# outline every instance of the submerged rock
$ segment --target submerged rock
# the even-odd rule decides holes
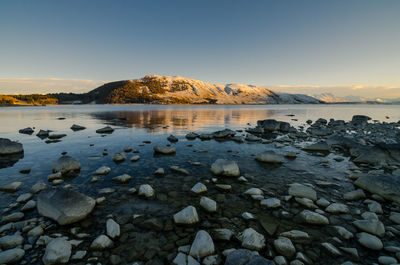
[[[303,150],[310,151],[325,152],[329,152],[330,150],[330,149],[329,145],[325,142],[319,142],[307,146],[303,148]]]
[[[191,206],[187,206],[187,207],[177,213],[173,216],[174,220],[175,223],[180,224],[193,224],[199,222],[199,218],[195,207]]]
[[[172,154],[176,153],[176,149],[175,147],[161,146],[154,146],[153,148],[154,152],[159,154],[163,154],[167,155],[168,154]]]
[[[6,185],[0,187],[0,190],[2,191],[9,192],[13,192],[11,193],[18,191],[23,185],[23,183],[21,182],[13,182],[11,183],[10,183]]]
[[[126,156],[124,153],[117,153],[112,156],[112,160],[117,163],[120,163],[126,160],[127,157]]]
[[[231,177],[237,177],[240,175],[240,171],[238,166],[236,162],[234,161],[227,160],[223,159],[217,159],[211,166],[211,172],[216,175],[219,175]]]
[[[279,164],[284,162],[282,161],[284,161],[282,156],[277,154],[273,151],[266,151],[264,152],[259,154],[254,158],[258,161],[266,163],[272,163]]]
[[[110,173],[111,169],[109,167],[105,166],[101,166],[101,167],[97,169],[94,173],[96,175],[108,175],[106,174]]]
[[[314,201],[318,200],[317,199],[317,195],[316,192],[313,188],[306,186],[302,184],[297,183],[293,183],[292,185],[291,183],[288,191],[289,195],[291,195],[297,197],[301,197],[310,199]]]
[[[55,173],[60,172],[63,176],[72,177],[73,177],[79,174],[81,168],[81,164],[75,159],[69,156],[62,156],[53,166],[52,170],[54,174]]]
[[[40,215],[47,217],[56,221],[61,225],[69,224],[80,221],[90,214],[93,209],[95,205],[95,200],[83,194],[69,189],[59,188],[50,188],[42,191],[39,195],[37,199],[37,208]]]
[[[103,134],[109,134],[113,133],[114,129],[109,126],[105,126],[107,127],[101,128],[96,130],[96,133]]]
[[[133,177],[127,174],[125,174],[112,178],[112,180],[120,183],[128,183],[132,178]]]
[[[154,195],[154,190],[151,186],[147,184],[144,184],[139,187],[138,195],[141,196],[145,196],[147,198],[153,197]]]

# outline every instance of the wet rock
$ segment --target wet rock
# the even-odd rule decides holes
[[[123,153],[117,153],[112,156],[112,160],[117,163],[120,163],[126,160],[126,155]]]
[[[257,142],[262,140],[262,138],[256,136],[251,134],[247,134],[245,138],[246,141],[253,142]]]
[[[385,227],[382,222],[381,222],[378,220],[374,220],[368,219],[370,220],[358,220],[353,222],[354,225],[360,230],[377,236],[382,237],[385,235]]]
[[[325,210],[325,211],[333,214],[344,214],[349,212],[349,208],[345,205],[340,203],[331,203]]]
[[[13,222],[21,220],[24,216],[25,215],[21,212],[15,212],[13,213],[12,213],[8,215],[2,217],[1,220],[4,223]]]
[[[280,122],[273,119],[267,119],[265,120],[261,120],[257,121],[257,126],[261,127],[264,131],[269,132],[278,131],[280,128]]]
[[[206,192],[207,191],[207,187],[202,183],[198,182],[200,183],[196,183],[191,189],[191,191],[197,194]]]
[[[176,224],[193,224],[199,222],[199,218],[195,207],[191,206],[187,206],[187,207],[175,214],[173,217]]]
[[[255,158],[256,160],[261,162],[268,163],[279,164],[284,162],[282,161],[284,161],[282,156],[277,154],[273,151],[265,151],[265,152],[258,154]]]
[[[26,252],[22,249],[18,248],[16,248],[12,249],[3,251],[0,251],[0,264],[13,264],[19,261],[24,257],[25,253]]]
[[[330,243],[326,242],[320,244],[332,255],[335,256],[340,256],[341,254],[341,253],[335,246]]]
[[[364,199],[366,196],[363,190],[361,189],[356,189],[358,190],[351,191],[344,194],[344,199],[348,201],[354,201]]]
[[[167,137],[167,140],[174,143],[177,142],[178,142],[178,138],[173,135],[171,135]]]
[[[220,175],[230,177],[236,177],[240,176],[240,171],[238,166],[236,162],[234,161],[227,160],[223,159],[217,159],[211,166],[211,172],[216,175]]]
[[[197,133],[191,132],[187,134],[186,135],[185,137],[189,140],[193,140],[196,139],[199,135]]]
[[[83,194],[69,189],[59,188],[51,188],[45,190],[40,193],[37,199],[37,208],[40,215],[47,217],[56,221],[61,225],[69,224],[80,221],[90,214],[93,209],[95,205],[95,200]]]
[[[387,144],[381,143],[375,145],[371,147],[367,147],[361,150],[358,156],[354,160],[355,163],[360,163],[376,165],[400,165],[400,144]]]
[[[380,250],[383,248],[383,244],[381,240],[377,237],[368,233],[362,232],[356,235],[359,243],[363,246],[369,249],[376,250]]]
[[[40,181],[39,181],[33,185],[30,190],[31,193],[36,194],[47,188],[47,186],[44,182]]]
[[[239,250],[234,250],[229,252],[225,261],[225,265],[273,265],[274,263],[258,255],[256,252],[245,249],[237,249]]]
[[[129,181],[133,178],[131,176],[127,174],[125,174],[112,178],[112,180],[120,183],[126,183],[131,182]]]
[[[131,157],[130,160],[131,162],[135,162],[139,160],[140,158],[140,156],[139,155],[135,155]]]
[[[36,202],[33,200],[31,200],[27,202],[21,209],[21,211],[26,211],[34,209],[36,206]]]
[[[6,185],[0,187],[0,189],[1,191],[10,192],[12,193],[18,191],[23,185],[23,183],[21,182],[14,182],[10,183]]]
[[[264,236],[256,231],[252,228],[247,228],[239,235],[239,239],[242,243],[242,247],[253,250],[258,250],[262,249],[265,245],[265,240]]]
[[[400,224],[400,213],[396,212],[392,212],[389,217],[389,219],[393,222],[397,224]]]
[[[43,228],[39,225],[28,231],[27,236],[30,237],[37,237],[41,236],[44,232]]]
[[[232,186],[228,184],[216,184],[215,187],[220,190],[223,191],[227,192],[231,190],[232,188]]]
[[[106,233],[109,237],[113,239],[119,236],[120,236],[120,227],[118,223],[117,223],[112,219],[108,219],[106,223]]]
[[[28,128],[21,129],[20,128],[19,133],[23,134],[27,134],[29,135],[33,134],[34,130],[30,127],[26,127]]]
[[[154,193],[154,189],[151,186],[147,184],[144,184],[139,187],[138,195],[141,196],[145,196],[147,198],[153,197],[155,192]]]
[[[14,235],[10,235],[4,236],[0,238],[0,245],[1,249],[5,250],[6,249],[10,249],[14,248],[23,244],[24,239],[21,235],[15,234]]]
[[[291,239],[296,241],[305,240],[309,239],[310,238],[308,234],[308,233],[298,230],[293,230],[285,232],[284,232],[280,234],[280,236]]]
[[[198,231],[192,244],[190,250],[189,254],[193,257],[198,258],[198,257],[202,258],[210,255],[213,254],[215,250],[213,241],[211,237],[206,231],[202,230]]]
[[[52,140],[57,140],[67,136],[66,134],[52,134],[47,137]]]
[[[293,183],[292,185],[291,183],[288,191],[289,195],[291,195],[297,197],[301,197],[310,199],[314,201],[318,200],[317,199],[317,195],[316,192],[313,188],[297,183]]]
[[[263,206],[267,207],[268,208],[279,208],[281,205],[281,201],[279,199],[275,198],[269,198],[267,199],[261,200],[260,205]]]
[[[86,256],[87,252],[88,251],[82,250],[77,251],[73,256],[72,254],[71,260],[75,261],[77,260],[81,260]]]
[[[101,166],[101,167],[97,169],[94,173],[96,175],[106,175],[111,172],[111,169],[109,167],[105,166]]]
[[[45,265],[60,264],[60,263],[64,264],[68,263],[69,260],[71,255],[71,249],[72,247],[70,243],[63,238],[57,238],[50,241],[50,242],[46,247],[45,253],[42,260]]]
[[[42,129],[35,135],[38,137],[42,139],[44,139],[48,137],[50,132],[50,130],[42,130]]]
[[[296,252],[296,250],[290,239],[283,237],[279,237],[278,239],[274,240],[274,246],[277,252],[284,256],[288,258],[291,258]]]
[[[319,143],[312,144],[307,146],[302,149],[308,151],[323,152],[328,152],[330,151],[330,147],[329,146],[326,142],[317,142]]]
[[[246,192],[245,190],[245,194],[250,195],[250,196],[253,195],[263,195],[263,191],[261,189],[257,188],[252,188],[248,189]]]
[[[90,246],[91,249],[98,250],[103,250],[109,248],[110,248],[113,246],[113,242],[110,238],[105,235],[100,235],[94,240]]]
[[[113,133],[114,129],[109,126],[105,126],[107,127],[101,128],[96,130],[96,133],[103,134],[109,134]]]
[[[5,156],[14,154],[23,153],[23,147],[21,143],[15,142],[5,138],[0,138],[0,156]]]
[[[24,193],[17,197],[16,201],[19,203],[23,203],[27,201],[32,198],[33,195],[30,193]]]
[[[354,234],[349,231],[345,228],[341,226],[333,226],[333,227],[338,234],[343,238],[347,240],[353,238]]]
[[[176,166],[170,166],[169,169],[174,172],[185,175],[190,175],[189,171],[185,170],[187,169],[179,168],[181,167],[174,165]]]
[[[355,115],[352,117],[351,124],[354,125],[361,125],[366,124],[370,119],[371,121],[371,118],[365,115]]]
[[[161,146],[154,146],[153,149],[155,153],[160,154],[168,155],[169,154],[174,154],[176,153],[176,149],[175,147]]]
[[[164,175],[165,173],[164,169],[163,168],[159,168],[153,173],[156,175]]]
[[[74,124],[71,126],[71,130],[76,131],[78,131],[86,129],[86,127]]]
[[[223,228],[217,228],[219,229],[214,229],[212,233],[214,238],[217,240],[228,241],[230,240],[233,235],[233,232],[231,230]]]
[[[69,177],[73,177],[79,174],[81,168],[81,164],[75,159],[69,156],[62,156],[53,166],[52,170],[54,174],[55,173],[59,172],[64,176]]]
[[[306,223],[318,225],[327,225],[329,224],[329,220],[324,216],[315,212],[314,212],[307,210],[303,210],[300,214],[300,216]]]
[[[381,175],[377,176],[371,175],[360,176],[355,182],[355,185],[363,189],[369,191],[367,192],[375,193],[388,200],[394,201],[395,202],[400,203],[400,178],[390,175]]]
[[[306,207],[311,209],[315,209],[318,208],[314,203],[313,201],[307,198],[303,198],[295,197],[296,202],[297,202],[302,205]]]

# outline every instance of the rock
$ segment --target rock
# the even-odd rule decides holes
[[[28,128],[21,129],[20,128],[19,133],[23,134],[27,134],[29,135],[33,134],[34,130],[30,127],[26,127]]]
[[[260,205],[263,206],[267,207],[268,208],[279,208],[281,205],[281,201],[279,199],[275,198],[269,198],[267,199],[261,200]]]
[[[13,213],[12,213],[8,215],[2,217],[1,222],[5,223],[18,221],[22,219],[24,216],[25,215],[21,212],[15,212]]]
[[[175,147],[161,146],[155,146],[153,147],[154,153],[158,154],[162,154],[166,155],[170,154],[174,154],[176,153],[176,149]]]
[[[355,115],[352,117],[351,124],[354,125],[361,125],[366,124],[370,119],[371,121],[371,118],[365,115]]]
[[[97,169],[94,173],[96,175],[106,175],[110,173],[111,169],[109,167],[105,166],[101,166],[101,167]]]
[[[21,194],[20,196],[17,196],[19,197],[15,200],[19,203],[23,203],[27,201],[32,198],[33,195],[30,193],[23,193],[25,194]]]
[[[278,239],[274,240],[274,246],[277,252],[284,256],[288,258],[291,258],[296,252],[296,250],[290,239],[283,237],[279,237]]]
[[[378,262],[381,264],[385,265],[398,264],[397,259],[389,256],[382,256],[378,257]]]
[[[113,133],[114,129],[109,126],[105,126],[107,127],[101,128],[96,130],[96,133],[103,134],[109,134]]]
[[[15,263],[19,261],[24,257],[25,253],[26,252],[22,249],[18,248],[16,248],[12,249],[3,251],[0,251],[0,264],[11,264]]]
[[[178,253],[177,255],[172,262],[172,264],[177,265],[187,265],[187,257],[186,255],[182,253]]]
[[[86,127],[74,124],[71,126],[71,130],[76,131],[78,131],[86,129]]]
[[[390,213],[389,219],[393,222],[397,224],[400,224],[400,213],[396,212],[391,212],[391,215]]]
[[[200,183],[196,183],[191,189],[191,191],[197,194],[206,192],[207,191],[207,187],[202,183],[198,182]]]
[[[192,244],[190,250],[189,254],[193,257],[198,258],[198,257],[202,258],[210,255],[213,254],[215,250],[213,241],[211,237],[206,231],[202,230],[198,231]]]
[[[240,176],[240,171],[238,166],[236,162],[223,159],[217,159],[211,166],[211,172],[216,175],[220,175],[230,177],[236,177]]]
[[[303,198],[295,197],[296,202],[297,202],[306,207],[309,208],[313,209],[318,208],[313,202],[313,201],[307,198]]]
[[[242,218],[246,220],[251,220],[256,219],[254,215],[251,213],[247,212],[243,212],[242,214]]]
[[[225,261],[225,265],[273,265],[275,264],[271,261],[266,259],[258,255],[256,252],[245,249],[240,249],[236,250],[233,250],[229,252]]]
[[[344,194],[344,199],[348,201],[354,201],[364,199],[366,196],[363,190],[361,189],[356,189],[358,190],[351,191]]]
[[[353,161],[354,163],[361,164],[384,165],[400,165],[400,144],[388,144],[380,143],[373,146],[369,146],[364,148],[360,150],[358,155]]]
[[[167,137],[167,140],[174,143],[177,142],[178,142],[178,138],[173,135],[171,135]]]
[[[298,230],[293,230],[285,232],[284,232],[280,234],[280,236],[291,239],[295,241],[304,240],[306,240],[310,238],[308,234],[308,233]]]
[[[59,172],[52,174],[48,175],[47,179],[48,179],[49,182],[51,182],[56,179],[62,179],[62,175],[61,172]]]
[[[42,129],[35,135],[38,137],[42,139],[44,139],[48,137],[50,132],[49,130],[42,130]]]
[[[43,228],[39,225],[34,228],[30,230],[29,231],[27,234],[28,237],[37,237],[41,236],[44,232]]]
[[[21,211],[26,211],[34,209],[36,206],[36,202],[33,200],[31,200],[27,202],[21,209]]]
[[[349,208],[345,205],[340,203],[331,203],[325,210],[325,211],[333,214],[344,214],[349,212]]]
[[[267,119],[265,120],[261,120],[257,121],[257,126],[262,128],[264,131],[269,132],[278,131],[280,128],[280,122],[273,119]]]
[[[139,155],[135,155],[131,157],[130,160],[131,162],[135,162],[139,160],[140,158],[140,156]]]
[[[377,194],[384,198],[395,202],[400,203],[400,178],[390,175],[382,175],[378,176],[368,175],[359,177],[355,182],[355,185],[369,192]]]
[[[37,208],[40,215],[47,217],[56,221],[61,225],[71,224],[72,223],[77,222],[85,218],[91,213],[95,205],[95,200],[83,194],[69,189],[59,188],[50,188],[45,190],[40,193],[37,199]]]
[[[335,246],[330,243],[326,242],[320,244],[328,251],[328,252],[334,256],[340,256],[341,254],[341,253]]]
[[[186,135],[185,137],[189,140],[193,140],[196,139],[199,135],[197,133],[191,132],[187,134]]]
[[[297,197],[301,197],[310,199],[314,201],[318,200],[317,199],[317,196],[316,191],[312,188],[298,183],[297,183],[290,184],[290,185],[288,193],[293,196]]]
[[[206,211],[211,212],[216,212],[217,208],[217,203],[213,200],[209,198],[205,197],[201,197],[200,204],[200,206],[206,210]]]
[[[112,160],[117,163],[120,163],[126,160],[126,155],[123,153],[117,153],[112,156]]]
[[[10,183],[1,187],[0,188],[1,191],[10,192],[12,193],[18,191],[23,185],[23,183],[21,182],[13,182],[11,183]]]
[[[254,158],[258,161],[266,163],[272,163],[279,164],[284,162],[282,161],[284,161],[282,156],[277,154],[273,151],[266,151],[262,153],[260,153]]]
[[[163,168],[159,168],[153,173],[156,175],[164,175],[165,173],[164,169]]]
[[[265,240],[264,236],[256,231],[252,228],[246,228],[239,236],[239,238],[242,243],[242,247],[253,250],[258,250],[262,249],[265,245]]]
[[[103,250],[109,248],[110,248],[113,246],[113,242],[110,238],[105,235],[100,235],[93,241],[90,247],[91,249],[98,250]]]
[[[127,174],[125,174],[112,178],[112,180],[120,183],[126,183],[131,182],[129,181],[133,178],[131,176]]]
[[[353,238],[353,233],[352,233],[345,228],[341,226],[333,226],[333,227],[340,236],[345,239],[348,240],[352,238]]]
[[[250,195],[250,196],[253,195],[263,195],[263,191],[261,189],[257,188],[252,188],[248,189],[246,192],[245,190],[245,194]]]
[[[44,182],[40,181],[39,181],[33,185],[30,190],[31,193],[36,194],[47,188],[47,186]]]
[[[71,260],[77,261],[75,260],[81,260],[86,256],[87,252],[88,251],[82,250],[80,250],[76,252],[71,258]]]
[[[52,134],[47,137],[52,140],[56,140],[57,140],[62,138],[68,135],[64,134]],[[53,141],[55,142],[57,141]]]
[[[4,250],[7,249],[11,249],[19,246],[23,244],[24,240],[24,239],[21,235],[15,234],[13,235],[7,235],[0,238],[0,248]]]
[[[353,222],[353,223],[356,227],[362,231],[367,232],[374,235],[381,237],[383,237],[385,234],[385,227],[382,222],[381,222],[378,220],[368,219],[370,220],[358,220]]]
[[[21,143],[15,142],[5,138],[0,138],[0,156],[5,156],[15,154],[23,153],[23,146]]]
[[[112,219],[108,219],[106,223],[106,232],[107,236],[108,236],[113,239],[119,236],[120,236],[120,227],[118,223],[117,223]]]
[[[54,164],[52,169],[53,173],[62,172],[60,173],[64,176],[70,177],[73,177],[79,174],[81,168],[81,164],[75,159],[69,156],[63,156]]]
[[[216,184],[215,187],[220,190],[225,191],[230,191],[232,188],[232,186],[228,184]]]
[[[190,175],[189,171],[185,170],[187,169],[180,168],[179,166],[173,165],[175,166],[170,166],[169,169],[174,172],[185,175]]]
[[[257,142],[262,140],[262,138],[256,136],[251,134],[247,134],[245,138],[246,141],[253,142]]]
[[[233,232],[231,230],[223,228],[216,228],[218,229],[214,229],[212,235],[213,233],[213,236],[216,240],[229,241],[233,235]]]
[[[63,238],[57,238],[50,241],[50,242],[46,247],[45,253],[42,259],[42,260],[45,265],[60,264],[60,263],[64,264],[68,263],[69,260],[71,255],[71,249],[72,247],[70,243]]]
[[[191,206],[187,206],[187,207],[175,214],[173,217],[176,224],[193,224],[199,222],[199,218],[195,207]]]
[[[325,142],[319,142],[307,146],[302,149],[308,151],[323,152],[330,152],[330,146]]]
[[[327,225],[329,224],[329,220],[324,216],[315,212],[314,212],[307,210],[303,210],[300,214],[300,216],[306,223],[318,225]]]
[[[153,197],[155,192],[154,193],[154,189],[151,186],[147,184],[144,184],[139,187],[138,195],[141,196],[145,196],[147,198]]]
[[[362,232],[357,234],[357,238],[359,243],[363,246],[369,249],[376,250],[380,250],[383,248],[383,244],[381,240],[377,237],[368,233]]]

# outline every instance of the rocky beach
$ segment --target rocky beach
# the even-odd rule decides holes
[[[364,115],[356,115],[349,121],[329,119],[306,120],[299,126],[273,119],[259,120],[255,126],[240,130],[224,129],[212,132],[190,132],[183,136],[167,135],[155,143],[145,138],[137,147],[121,140],[126,147],[110,152],[106,147],[96,158],[96,168],[90,168],[65,149],[46,170],[47,176],[31,185],[18,181],[12,181],[0,187],[2,196],[8,200],[1,210],[0,243],[0,264],[206,264],[397,264],[400,260],[400,122],[378,122]],[[5,168],[15,163],[25,155],[23,145],[10,139],[0,140],[1,167]],[[24,127],[18,133],[53,141],[67,141],[66,135]],[[113,135],[116,127],[111,126],[95,129],[100,141]],[[71,124],[71,133],[87,130],[84,125]],[[89,172],[79,184],[73,181],[82,174],[81,170]],[[20,174],[31,174],[31,168],[25,168]]]

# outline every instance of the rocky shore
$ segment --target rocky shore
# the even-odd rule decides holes
[[[159,167],[148,173],[149,177],[135,180],[136,169],[111,177],[116,186],[101,188],[88,195],[84,190],[113,174],[107,163],[95,168],[84,189],[69,183],[70,179],[78,176],[84,164],[65,153],[50,167],[46,181],[39,181],[30,188],[20,182],[13,182],[0,187],[0,191],[9,194],[13,201],[1,211],[0,236],[0,264],[114,264],[239,265],[364,264],[400,264],[400,122],[379,122],[363,115],[355,115],[351,121],[317,119],[295,129],[290,123],[270,119],[258,121],[257,126],[243,131],[224,130],[207,133],[190,132],[184,137],[170,136],[165,138],[165,145],[152,145],[153,158],[180,156],[181,149],[175,144],[184,141],[188,147],[197,141],[231,142],[246,145],[259,145],[266,148],[253,156],[247,153],[238,155],[237,160],[221,158],[218,153],[209,153],[208,162],[187,161],[191,165],[171,163],[168,168]],[[344,169],[332,178],[310,167],[308,171],[316,173],[293,181],[292,175],[299,169],[286,170],[274,183],[266,183],[238,161],[245,157],[262,166],[266,175],[273,168],[280,168],[298,159],[300,155],[316,162],[314,166],[328,170],[340,165]],[[23,156],[23,144],[0,138],[0,162],[9,165],[15,164],[15,156]],[[110,156],[117,166],[143,160],[139,150],[126,148]],[[56,135],[40,130],[38,136],[60,141],[66,135]],[[209,173],[201,177],[194,177],[194,171],[205,166]],[[114,132],[114,128],[106,127],[95,131],[105,136]],[[87,129],[75,123],[70,130],[78,131]],[[21,129],[20,133],[31,135],[34,129]],[[208,150],[196,150],[197,155]],[[107,157],[108,151],[104,150],[103,156]]]

